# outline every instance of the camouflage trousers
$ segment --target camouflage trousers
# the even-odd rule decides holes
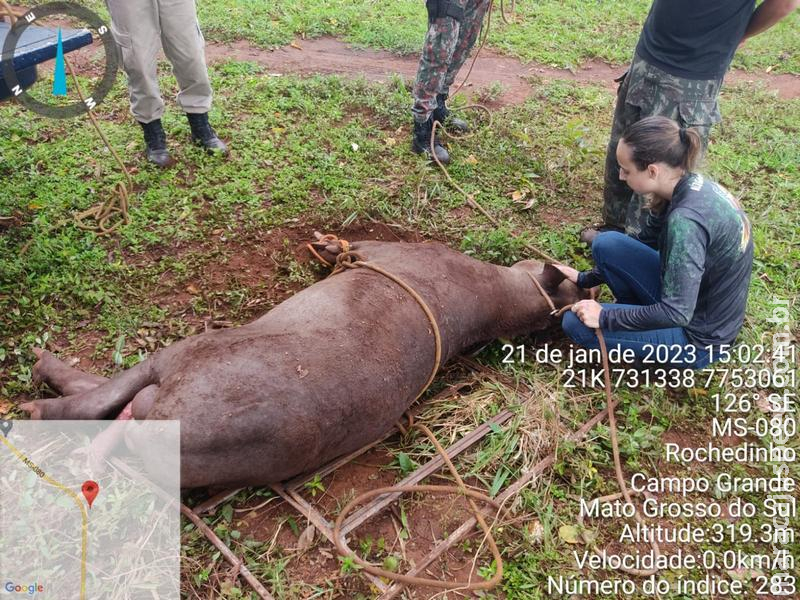
[[[464,10],[463,17],[460,21],[450,17],[439,18],[430,22],[424,43],[412,94],[414,101],[412,112],[416,121],[426,122],[437,105],[437,94],[448,94],[458,72],[466,60],[477,39],[480,32],[484,16],[489,5],[489,0],[450,0],[453,4]]]
[[[647,220],[646,198],[633,192],[627,184],[619,179],[619,167],[616,157],[617,145],[627,127],[648,116],[664,116],[674,120],[684,127],[694,127],[699,133],[706,149],[711,126],[721,120],[717,102],[722,80],[691,80],[671,75],[635,56],[628,71],[623,77],[619,88],[611,134],[607,149],[605,168],[603,219],[606,224],[625,229],[628,234],[638,233]]]

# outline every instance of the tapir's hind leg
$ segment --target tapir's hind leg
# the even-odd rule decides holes
[[[108,418],[122,411],[127,403],[133,399],[140,391],[152,384],[158,383],[157,376],[153,370],[151,360],[146,360],[106,381],[91,390],[58,398],[37,400],[23,404],[19,407],[29,412],[33,419],[74,419],[78,420],[89,419],[103,419]]]
[[[158,385],[150,385],[138,392],[132,401],[128,403],[122,411],[110,425],[93,439],[90,448],[90,454],[94,467],[98,468],[102,463],[114,450],[123,438],[128,422],[132,419],[141,420],[145,418],[150,409],[158,391]],[[130,449],[135,449],[135,446],[129,444]]]
[[[38,359],[33,368],[33,376],[35,381],[45,383],[63,396],[68,396],[86,392],[106,382],[106,378],[96,375],[90,374],[68,366],[51,353],[38,347],[33,350]]]

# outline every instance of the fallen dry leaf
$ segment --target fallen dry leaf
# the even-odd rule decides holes
[[[528,526],[527,528],[530,539],[532,543],[541,543],[544,538],[544,527],[538,519],[534,519]]]
[[[574,525],[562,525],[559,529],[558,533],[560,538],[564,541],[570,544],[577,544],[581,541],[580,538],[580,532],[578,527]]]
[[[299,537],[297,547],[297,551],[304,552],[310,548],[313,543],[316,536],[316,529],[313,525],[309,525]]]

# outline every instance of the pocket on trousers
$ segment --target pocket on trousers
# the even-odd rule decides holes
[[[692,99],[683,101],[679,103],[679,113],[681,125],[685,127],[708,127],[721,121],[721,116],[717,100],[703,99]]]
[[[625,103],[639,108],[641,114],[646,116],[653,113],[658,96],[658,79],[646,73],[627,72],[626,79],[622,83],[621,88],[627,84],[627,90],[625,96]]]
[[[122,49],[127,49],[129,50],[133,48],[131,36],[118,30],[112,23],[111,28],[112,37],[113,37],[117,45]]]
[[[112,23],[111,28],[112,36],[119,50],[119,54],[121,58],[123,67],[128,68],[132,67],[135,63],[133,43],[131,35],[118,30]]]

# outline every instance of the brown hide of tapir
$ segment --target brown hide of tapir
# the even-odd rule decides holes
[[[39,400],[23,405],[36,419],[112,419],[131,401],[135,419],[178,419],[181,424],[181,487],[259,485],[277,482],[317,468],[380,437],[403,415],[429,378],[433,365],[435,348],[431,324],[414,298],[395,282],[366,268],[345,270],[303,290],[248,325],[198,334],[168,346],[139,364],[86,391],[59,398]],[[558,307],[577,301],[583,294],[554,268],[535,261],[523,261],[509,268],[481,262],[438,243],[393,243],[368,241],[352,243],[351,250],[402,279],[422,297],[434,316],[441,334],[442,364],[470,347],[500,337],[510,338],[552,325],[551,308],[530,278],[533,274]]]

